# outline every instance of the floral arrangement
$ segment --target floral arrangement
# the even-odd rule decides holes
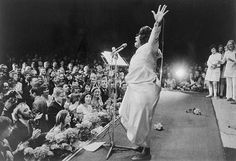
[[[47,145],[43,144],[42,146],[38,147],[37,147],[34,149],[30,147],[25,148],[24,151],[24,157],[25,155],[24,159],[27,161],[39,161],[46,160],[51,157],[55,155],[54,154]]]
[[[192,109],[188,109],[187,108],[186,113],[192,113],[196,115],[201,115],[202,114],[200,109],[198,108],[194,108]]]
[[[111,115],[107,114],[109,113],[103,112],[102,111],[98,113],[98,117],[99,117],[101,121],[100,120],[100,125],[103,126],[103,127],[111,121]]]
[[[76,127],[74,128],[68,128],[64,130],[61,131],[60,127],[56,127],[47,133],[46,137],[46,142],[41,146],[34,149],[30,147],[26,148],[25,147],[24,153],[25,159],[28,161],[32,161],[51,160],[59,160],[59,159],[64,157],[78,148],[85,142],[91,139],[95,135],[99,133],[103,130],[103,125],[105,126],[111,119],[111,118],[108,113],[104,112],[93,112],[95,113],[91,113],[84,115],[81,121],[77,122]]]
[[[76,124],[77,129],[79,129],[79,134],[78,132],[79,138],[77,138],[81,141],[85,141],[90,139],[92,137],[91,133],[92,125],[93,127],[92,122],[88,121],[89,120],[85,120],[81,123]]]
[[[93,126],[96,126],[97,123],[100,122],[100,118],[98,117],[98,113],[96,112],[92,113],[89,113],[85,115],[84,116],[82,122],[87,121],[91,122]]]

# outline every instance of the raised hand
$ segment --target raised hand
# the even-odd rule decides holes
[[[43,113],[37,113],[34,119],[34,121],[41,119],[43,115]]]
[[[31,139],[35,139],[39,137],[41,134],[41,130],[39,129],[34,129],[32,135]]]
[[[157,23],[160,23],[162,20],[165,14],[169,12],[169,10],[166,10],[167,6],[166,5],[160,6],[162,5],[159,5],[157,13],[155,13],[152,9],[151,13],[152,11],[154,18]]]

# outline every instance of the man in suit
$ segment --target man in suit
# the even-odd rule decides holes
[[[56,116],[59,111],[64,109],[63,104],[64,99],[65,101],[65,95],[63,89],[58,87],[55,87],[53,92],[53,96],[55,101],[52,102],[48,108],[48,123],[50,130],[55,124],[56,120]]]
[[[109,91],[107,87],[107,83],[106,79],[103,79],[101,82],[101,88],[100,86],[102,100],[104,103],[108,100],[109,96]]]

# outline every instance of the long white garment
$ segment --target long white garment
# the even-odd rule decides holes
[[[144,147],[150,147],[150,133],[153,115],[157,106],[161,89],[159,81],[156,74],[156,62],[160,55],[158,55],[158,38],[160,31],[160,27],[154,26],[149,41],[145,44],[138,48],[135,54],[132,58],[130,63],[129,72],[126,77],[126,81],[128,85],[125,95],[120,108],[119,112],[121,116],[121,120],[122,124],[126,127],[127,131],[127,136],[130,141],[135,144]]]
[[[219,53],[214,53],[216,54],[211,54],[208,59],[207,64],[208,68],[206,74],[205,80],[210,81],[217,81],[217,83],[220,79],[220,68],[221,54]],[[217,67],[213,68],[214,64]]]
[[[236,51],[226,51],[222,61],[222,63],[224,63],[226,62],[225,72],[224,75],[226,78],[226,95],[227,99],[232,98],[235,100],[236,100],[236,63],[234,62],[236,60]],[[230,61],[229,59],[235,60],[233,61]]]
[[[222,61],[223,61],[223,64],[226,60],[226,64],[224,76],[227,77],[236,77],[236,63],[232,61],[231,61],[228,59],[236,60],[236,51],[226,51]]]

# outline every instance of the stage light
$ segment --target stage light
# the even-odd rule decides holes
[[[178,67],[177,69],[176,67],[175,74],[176,78],[179,79],[183,79],[186,75],[186,69],[183,67]]]

